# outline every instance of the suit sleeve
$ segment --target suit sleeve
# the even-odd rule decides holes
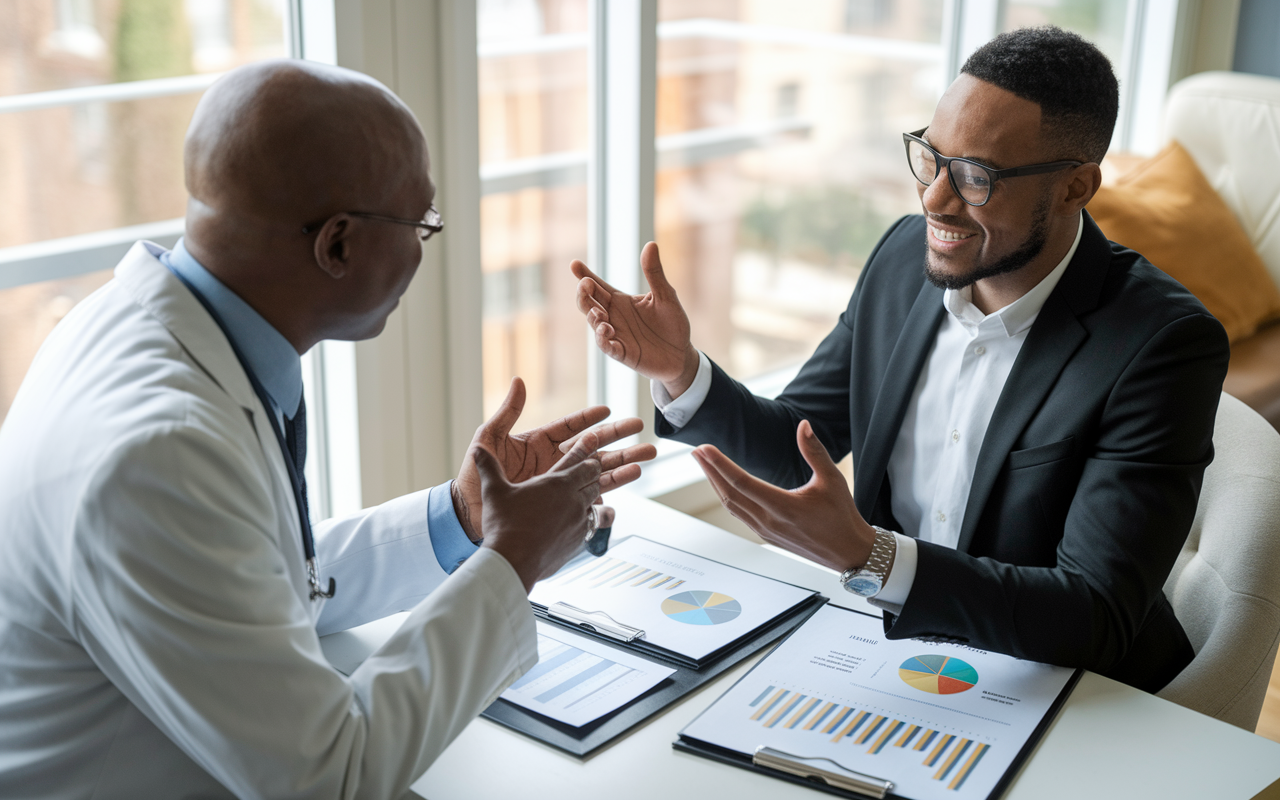
[[[1113,674],[1143,630],[1149,615],[1166,611],[1161,590],[1193,523],[1204,470],[1212,460],[1214,420],[1229,351],[1221,324],[1201,313],[1171,321],[1141,349],[1124,371],[1107,399],[1094,443],[1067,513],[1054,567],[1019,567],[920,541],[915,584],[898,617],[886,619],[891,639],[938,636],[967,640],[971,645],[1028,659]]]
[[[712,443],[751,474],[783,488],[792,489],[808,481],[812,473],[796,445],[796,427],[806,418],[835,462],[842,460],[850,451],[849,399],[851,383],[851,358],[854,336],[849,320],[861,297],[863,282],[859,281],[846,311],[784,391],[775,400],[758,397],[712,362],[712,384],[705,401],[684,427],[677,430],[659,412],[655,412],[655,430],[660,436],[693,445]],[[888,230],[867,259],[868,271],[885,244],[909,217],[905,217]]]
[[[399,631],[348,679],[332,668],[323,657],[311,613],[292,582],[289,562],[269,524],[275,517],[269,490],[254,478],[262,472],[250,454],[207,428],[182,423],[146,430],[116,449],[97,469],[77,509],[71,584],[75,635],[107,676],[174,743],[237,796],[284,798],[381,798],[399,796],[482,708],[537,660],[534,624],[522,586],[512,567],[494,551],[481,551],[416,605]]]

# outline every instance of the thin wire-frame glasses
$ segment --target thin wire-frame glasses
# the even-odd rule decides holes
[[[351,211],[346,213],[351,216],[415,227],[421,241],[425,242],[435,234],[443,231],[443,223],[441,213],[431,204],[423,219],[418,221],[364,212]],[[324,225],[326,221],[304,225],[302,229],[302,234],[309,234],[317,230]]]
[[[968,159],[945,157],[938,153],[921,138],[927,127],[915,132],[903,134],[910,169],[919,182],[930,187],[940,170],[946,169],[951,186],[958,196],[969,205],[982,206],[989,201],[995,182],[1001,179],[1046,173],[1078,166],[1085,162],[1071,160],[1051,162],[997,170]]]

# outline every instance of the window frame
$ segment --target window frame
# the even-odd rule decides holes
[[[450,228],[426,247],[418,274],[380,338],[360,343],[325,342],[312,351],[305,367],[317,441],[313,447],[318,517],[351,511],[452,479],[482,418],[480,225],[479,202],[483,186],[530,179],[479,170],[478,56],[475,4],[438,0],[288,0],[286,38],[291,55],[359,70],[380,80],[405,101],[421,121],[432,149],[433,173]],[[637,253],[653,234],[654,179],[667,143],[655,140],[657,0],[591,0],[589,47],[592,143],[585,166],[576,155],[547,168],[573,172],[586,167],[589,197],[589,257],[611,283],[629,291],[641,287]],[[1120,69],[1123,100],[1113,149],[1152,152],[1160,144],[1160,107],[1169,84],[1189,73],[1201,22],[1198,0],[1131,0]],[[0,289],[113,268],[136,239],[145,238],[170,247],[182,233],[181,218],[0,249]],[[218,75],[200,75],[0,98],[0,113],[85,102],[203,91]],[[945,0],[943,23],[945,79],[953,79],[965,57],[997,31],[1000,0]],[[653,416],[647,381],[607,359],[589,344],[589,402],[607,402],[617,415]],[[636,488],[647,495],[672,498],[703,482],[684,446],[661,442],[661,458]],[[752,389],[771,397],[798,369],[798,365],[747,382]]]

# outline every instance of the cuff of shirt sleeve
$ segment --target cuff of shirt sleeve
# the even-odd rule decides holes
[[[868,600],[871,604],[896,615],[901,613],[902,607],[909,595],[914,582],[917,568],[917,544],[915,539],[895,532],[896,550],[894,560],[888,579],[880,592]]]
[[[712,384],[712,371],[710,359],[703,353],[699,351],[699,367],[693,382],[680,397],[673,399],[660,381],[651,381],[651,395],[655,405],[668,423],[677,429],[682,428],[698,411],[706,399]]]
[[[430,540],[437,561],[446,574],[451,574],[477,550],[478,546],[470,540],[456,515],[451,496],[452,480],[431,489],[429,493],[427,514]]]

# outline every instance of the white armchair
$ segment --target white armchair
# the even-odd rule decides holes
[[[1258,720],[1280,640],[1280,435],[1270,424],[1241,401],[1225,393],[1221,397],[1214,435],[1215,459],[1206,472],[1197,512],[1188,540],[1164,589],[1196,652],[1196,658],[1158,696],[1253,732]]]

